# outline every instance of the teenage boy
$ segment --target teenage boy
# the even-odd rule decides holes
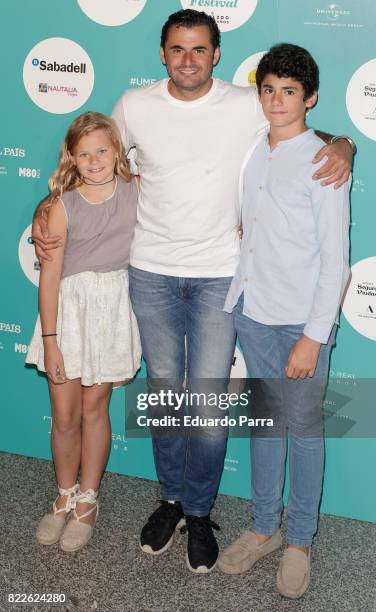
[[[253,88],[241,88],[211,77],[220,56],[220,33],[215,20],[204,12],[187,9],[170,15],[161,32],[160,57],[170,77],[146,87],[126,91],[115,107],[113,115],[120,129],[126,149],[135,147],[140,178],[140,192],[137,220],[129,267],[130,295],[139,326],[143,353],[147,367],[149,389],[158,392],[162,383],[168,389],[180,393],[186,373],[191,392],[207,381],[225,390],[231,367],[235,344],[235,333],[232,317],[222,309],[239,257],[237,184],[242,160],[247,151],[267,125]],[[195,437],[153,437],[153,449],[158,477],[162,486],[162,501],[141,530],[140,547],[146,554],[157,555],[164,553],[171,545],[176,528],[186,517],[188,532],[187,564],[191,571],[200,573],[213,570],[217,560],[218,548],[209,514],[219,485],[226,449],[226,438],[220,429],[205,427]],[[325,155],[329,158],[314,177],[337,186],[349,177],[352,157],[350,144],[343,138],[321,149],[315,160]],[[47,257],[45,250],[57,247],[57,237],[49,237],[42,219],[38,215],[32,230],[39,257]],[[201,416],[210,416],[211,407],[202,407]]]
[[[287,546],[280,563],[277,576],[277,589],[285,597],[298,598],[307,590],[310,577],[310,546],[316,530],[322,483],[324,451],[323,441],[322,404],[327,383],[330,352],[335,340],[337,311],[348,279],[349,188],[347,183],[337,190],[317,185],[312,179],[312,158],[322,146],[322,141],[305,124],[306,112],[316,104],[319,79],[318,66],[306,50],[292,44],[281,44],[272,48],[261,60],[256,75],[257,86],[264,113],[270,124],[270,133],[262,138],[244,168],[242,179],[243,236],[240,262],[225,303],[225,311],[234,313],[235,326],[250,375],[256,380],[256,398],[261,401],[261,408],[276,420],[274,435],[253,435],[251,447],[253,531],[246,531],[220,555],[219,566],[225,573],[236,574],[249,570],[258,559],[280,547],[282,543],[279,527],[283,505],[282,496],[286,454],[286,432],[290,437],[289,464],[290,487],[287,524]]]

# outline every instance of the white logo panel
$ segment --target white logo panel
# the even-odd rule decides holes
[[[376,140],[376,59],[373,59],[364,64],[355,72],[350,80],[347,90],[346,97],[346,102],[348,113],[352,121],[361,132],[372,140]]]
[[[250,19],[257,6],[258,0],[181,0],[183,9],[192,9],[205,12],[213,17],[216,21],[221,31],[229,31],[238,28]]]
[[[147,0],[106,0],[105,2],[102,0],[78,0],[78,3],[83,12],[92,20],[102,25],[109,26],[117,26],[122,25],[131,21],[139,15],[143,9]]]
[[[251,87],[256,87],[256,82],[255,77],[258,64],[266,51],[262,51],[254,54],[245,59],[240,65],[236,71],[233,78],[233,84],[244,87],[253,86]]]
[[[343,313],[348,322],[356,331],[370,339],[376,341],[376,256],[364,259],[352,266],[352,276],[343,305]]]
[[[81,107],[88,99],[91,94],[94,83],[94,70],[90,58],[84,49],[74,41],[64,38],[49,38],[40,42],[31,49],[24,62],[23,74],[24,86],[31,100],[38,106],[48,112],[58,114],[70,113]]]

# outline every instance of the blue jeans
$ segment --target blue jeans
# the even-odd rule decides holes
[[[232,278],[183,278],[152,273],[129,266],[130,296],[139,327],[143,354],[147,366],[148,386],[150,392],[157,392],[163,388],[178,392],[182,391],[185,379],[191,392],[200,392],[201,380],[206,392],[208,383],[218,392],[226,391],[235,348],[235,330],[232,316],[222,310]],[[209,513],[214,501],[222,472],[226,450],[227,436],[221,429],[204,428],[194,435],[153,436],[153,453],[158,477],[161,484],[163,500],[180,500],[186,515],[204,516]],[[195,409],[203,416],[213,416],[214,407]]]
[[[285,474],[287,431],[290,437],[289,464],[290,487],[288,503],[287,543],[303,546],[310,546],[317,527],[318,512],[322,487],[324,456],[322,405],[325,394],[328,376],[330,354],[335,338],[335,325],[327,344],[321,346],[314,377],[301,380],[287,379],[284,371],[290,350],[303,333],[304,325],[263,325],[243,314],[243,294],[234,310],[234,321],[249,373],[261,387],[261,401],[266,401],[266,410],[270,409],[269,416],[277,420],[274,436],[253,436],[251,444],[252,484],[252,504],[253,532],[271,536],[279,527],[283,505],[282,497]]]

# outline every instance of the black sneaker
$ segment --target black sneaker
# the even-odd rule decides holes
[[[219,552],[218,545],[213,533],[212,529],[220,530],[219,526],[210,519],[210,515],[202,517],[192,516],[186,516],[186,527],[181,528],[181,532],[188,531],[188,541],[186,561],[189,569],[195,573],[207,573],[212,571],[216,564]]]
[[[168,549],[172,545],[175,529],[185,524],[184,514],[181,503],[178,501],[172,503],[162,500],[159,508],[151,515],[141,531],[140,540],[140,547],[146,553],[154,555],[159,555]]]

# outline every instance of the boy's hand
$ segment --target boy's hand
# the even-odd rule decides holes
[[[52,257],[48,254],[48,250],[54,249],[62,245],[61,236],[49,236],[47,224],[47,214],[49,209],[42,205],[37,209],[37,212],[34,217],[32,227],[32,238],[35,245],[35,249],[36,255],[39,261],[44,260],[52,261]]]
[[[353,156],[353,151],[348,141],[344,139],[340,139],[332,144],[328,144],[321,148],[313,159],[313,163],[317,163],[322,160],[324,156],[327,156],[327,160],[313,176],[314,180],[326,179],[320,182],[323,187],[324,186],[334,183],[334,189],[338,189],[342,184],[346,183],[350,175],[351,171]]]
[[[45,339],[44,346],[44,363],[47,375],[50,381],[55,384],[62,384],[66,382],[66,378],[63,357],[60,350],[57,345],[53,336],[46,341]]]
[[[287,365],[285,369],[286,377],[294,379],[303,379],[307,377],[313,377],[316,367],[321,344],[303,335],[295,344],[292,348],[290,352]]]

